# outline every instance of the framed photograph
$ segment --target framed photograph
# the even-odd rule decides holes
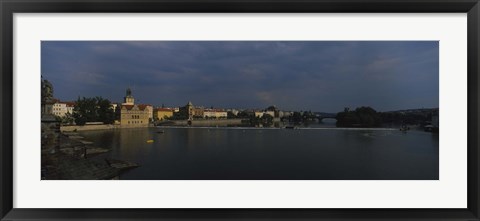
[[[123,220],[152,219],[164,220],[229,219],[280,219],[291,220],[324,219],[480,220],[478,122],[479,50],[479,0],[385,1],[206,1],[44,1],[1,1],[1,80],[2,84],[0,220],[42,220],[61,219]]]

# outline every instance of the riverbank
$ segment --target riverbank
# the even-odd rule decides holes
[[[96,180],[115,179],[124,171],[138,167],[138,164],[131,162],[113,159],[95,157],[108,152],[109,152],[109,149],[94,146],[94,143],[85,139],[77,133],[73,132],[66,132],[64,133],[60,133],[59,140],[59,146],[57,152],[42,155],[42,180]]]
[[[133,128],[141,128],[150,127],[153,125],[135,126],[122,125],[114,124],[104,124],[100,125],[92,125],[72,126],[61,126],[60,128],[60,132],[72,132],[81,131],[100,130],[109,130],[114,129]]]
[[[156,125],[161,126],[190,126],[194,127],[211,126],[215,127],[216,126],[220,126],[225,127],[223,126],[237,125],[241,125],[243,120],[246,120],[244,119],[196,119],[191,121],[185,120],[176,120],[160,122],[160,123]]]
[[[195,119],[197,120],[192,120],[190,125],[188,120],[180,120],[164,121],[157,124],[157,125],[162,126],[194,126],[192,127],[201,126],[222,126],[241,125],[243,119]],[[110,130],[117,129],[136,128],[140,128],[153,127],[153,125],[144,125],[140,126],[136,125],[135,126],[114,124],[104,124],[100,125],[93,125],[71,126],[60,126],[60,132],[64,133],[65,132],[89,131],[94,130]]]

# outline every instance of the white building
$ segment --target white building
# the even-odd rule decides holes
[[[63,117],[68,113],[72,114],[73,112],[74,104],[76,103],[72,102],[64,102],[58,101],[53,105],[52,112],[53,114],[60,117]]]
[[[227,111],[216,109],[204,109],[203,116],[203,118],[211,118],[222,119],[222,118],[226,119],[228,115],[227,112]]]
[[[260,118],[263,117],[264,112],[262,111],[255,111],[254,114],[256,118]]]
[[[265,115],[270,115],[271,117],[275,117],[275,112],[273,111],[255,111],[254,114],[255,112],[255,117],[261,118],[262,117]]]
[[[275,117],[275,112],[273,111],[266,111],[263,113],[272,116],[270,117]]]
[[[227,109],[227,112],[231,112],[233,115],[237,116],[239,112],[238,110],[234,109]]]
[[[153,109],[154,109],[152,105],[147,104],[146,107],[147,112],[148,110],[148,117],[151,122],[153,119]]]

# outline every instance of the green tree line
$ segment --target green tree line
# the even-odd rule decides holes
[[[336,117],[337,121],[336,123],[337,127],[377,127],[382,125],[382,119],[380,113],[376,111],[370,107],[360,107],[352,111],[348,110],[350,109],[345,109],[345,111],[337,113]]]
[[[115,119],[115,111],[111,107],[111,102],[107,99],[102,98],[97,96],[98,97],[90,98],[83,97],[82,99],[78,98],[77,100],[72,114],[76,124],[79,125],[84,125],[88,122],[102,122],[105,124],[110,124],[114,123]]]

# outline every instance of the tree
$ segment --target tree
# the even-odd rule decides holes
[[[72,125],[74,121],[74,119],[72,113],[68,112],[62,117],[56,117],[58,121],[60,121],[62,125]]]
[[[88,98],[83,97],[81,100],[79,96],[73,110],[73,116],[77,125],[85,125],[86,122],[102,122],[106,124],[110,124],[114,122],[115,118],[115,113],[111,106],[111,102],[107,99],[103,99],[102,97]]]
[[[228,111],[227,114],[227,119],[234,119],[238,117],[232,112],[232,111]]]
[[[337,113],[337,126],[346,127],[374,127],[381,126],[382,120],[380,113],[377,113],[373,108],[369,107],[360,107],[355,109],[355,111],[350,111],[346,108],[344,112]]]
[[[316,119],[316,115],[310,111],[304,111],[302,117],[304,122],[305,121],[309,121],[314,120]]]
[[[77,125],[85,125],[85,123],[90,121],[94,121],[96,113],[95,107],[96,103],[94,98],[87,98],[83,97],[81,100],[80,97],[77,100],[77,101],[73,110],[73,116]]]
[[[101,97],[96,97],[96,101],[97,121],[100,121],[106,124],[110,124],[114,123],[115,117],[115,113],[111,105],[111,103],[108,99],[104,99]]]
[[[247,111],[240,111],[237,115],[236,117],[239,118],[245,118],[243,119],[247,118],[251,118],[249,117],[253,114],[251,114]]]
[[[273,117],[271,115],[267,114],[263,114],[262,118],[261,119],[263,124],[270,125],[273,123]]]
[[[293,123],[294,122],[301,122],[303,119],[301,112],[299,112],[295,111],[292,116]]]
[[[250,124],[253,125],[258,125],[269,126],[273,124],[273,117],[271,115],[267,114],[263,114],[261,117],[257,116],[250,116]]]

